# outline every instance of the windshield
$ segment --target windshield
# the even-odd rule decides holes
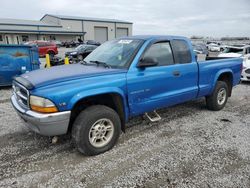
[[[76,51],[85,49],[86,47],[86,45],[80,45],[74,49],[76,50]]]
[[[243,54],[243,49],[235,48],[227,48],[222,52],[225,53],[238,53]]]
[[[96,62],[102,62],[113,68],[125,68],[127,67],[130,60],[133,56],[139,47],[142,42],[142,40],[133,39],[123,39],[119,40],[114,40],[106,42],[97,48],[83,60],[87,62],[87,63]]]

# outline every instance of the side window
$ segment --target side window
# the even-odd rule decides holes
[[[2,43],[3,39],[2,35],[0,35],[0,36],[0,40]]]
[[[169,42],[159,42],[154,44],[148,49],[147,50],[144,55],[144,59],[146,57],[154,58],[153,59],[157,60],[158,64],[158,66],[162,66],[175,64],[174,63],[174,61],[171,48]]]
[[[86,50],[84,51],[90,51],[91,49],[91,47],[90,46],[86,47]]]
[[[176,63],[183,64],[187,63],[191,63],[192,60],[190,50],[188,44],[187,45],[186,41],[182,40],[173,40],[172,42],[173,52],[174,50],[174,55]]]

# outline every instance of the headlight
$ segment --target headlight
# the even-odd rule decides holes
[[[30,108],[35,111],[43,113],[49,113],[58,112],[58,110],[56,106],[55,107],[54,103],[47,99],[41,97],[35,96],[30,96]]]
[[[70,55],[76,55],[77,53],[78,52],[74,52],[70,53]]]

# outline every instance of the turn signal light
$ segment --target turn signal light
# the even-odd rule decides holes
[[[51,107],[43,107],[32,105],[30,105],[31,109],[37,112],[46,113],[51,113],[58,112],[58,110],[55,106]]]

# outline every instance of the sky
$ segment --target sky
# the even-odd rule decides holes
[[[250,0],[1,0],[1,5],[0,18],[28,19],[33,20],[38,20],[45,14],[56,14],[74,16],[92,17],[118,19],[133,22],[133,35],[144,34],[177,35],[188,36],[186,37],[194,36],[219,37],[228,36],[232,37],[237,36],[241,37],[243,36],[250,37]]]

